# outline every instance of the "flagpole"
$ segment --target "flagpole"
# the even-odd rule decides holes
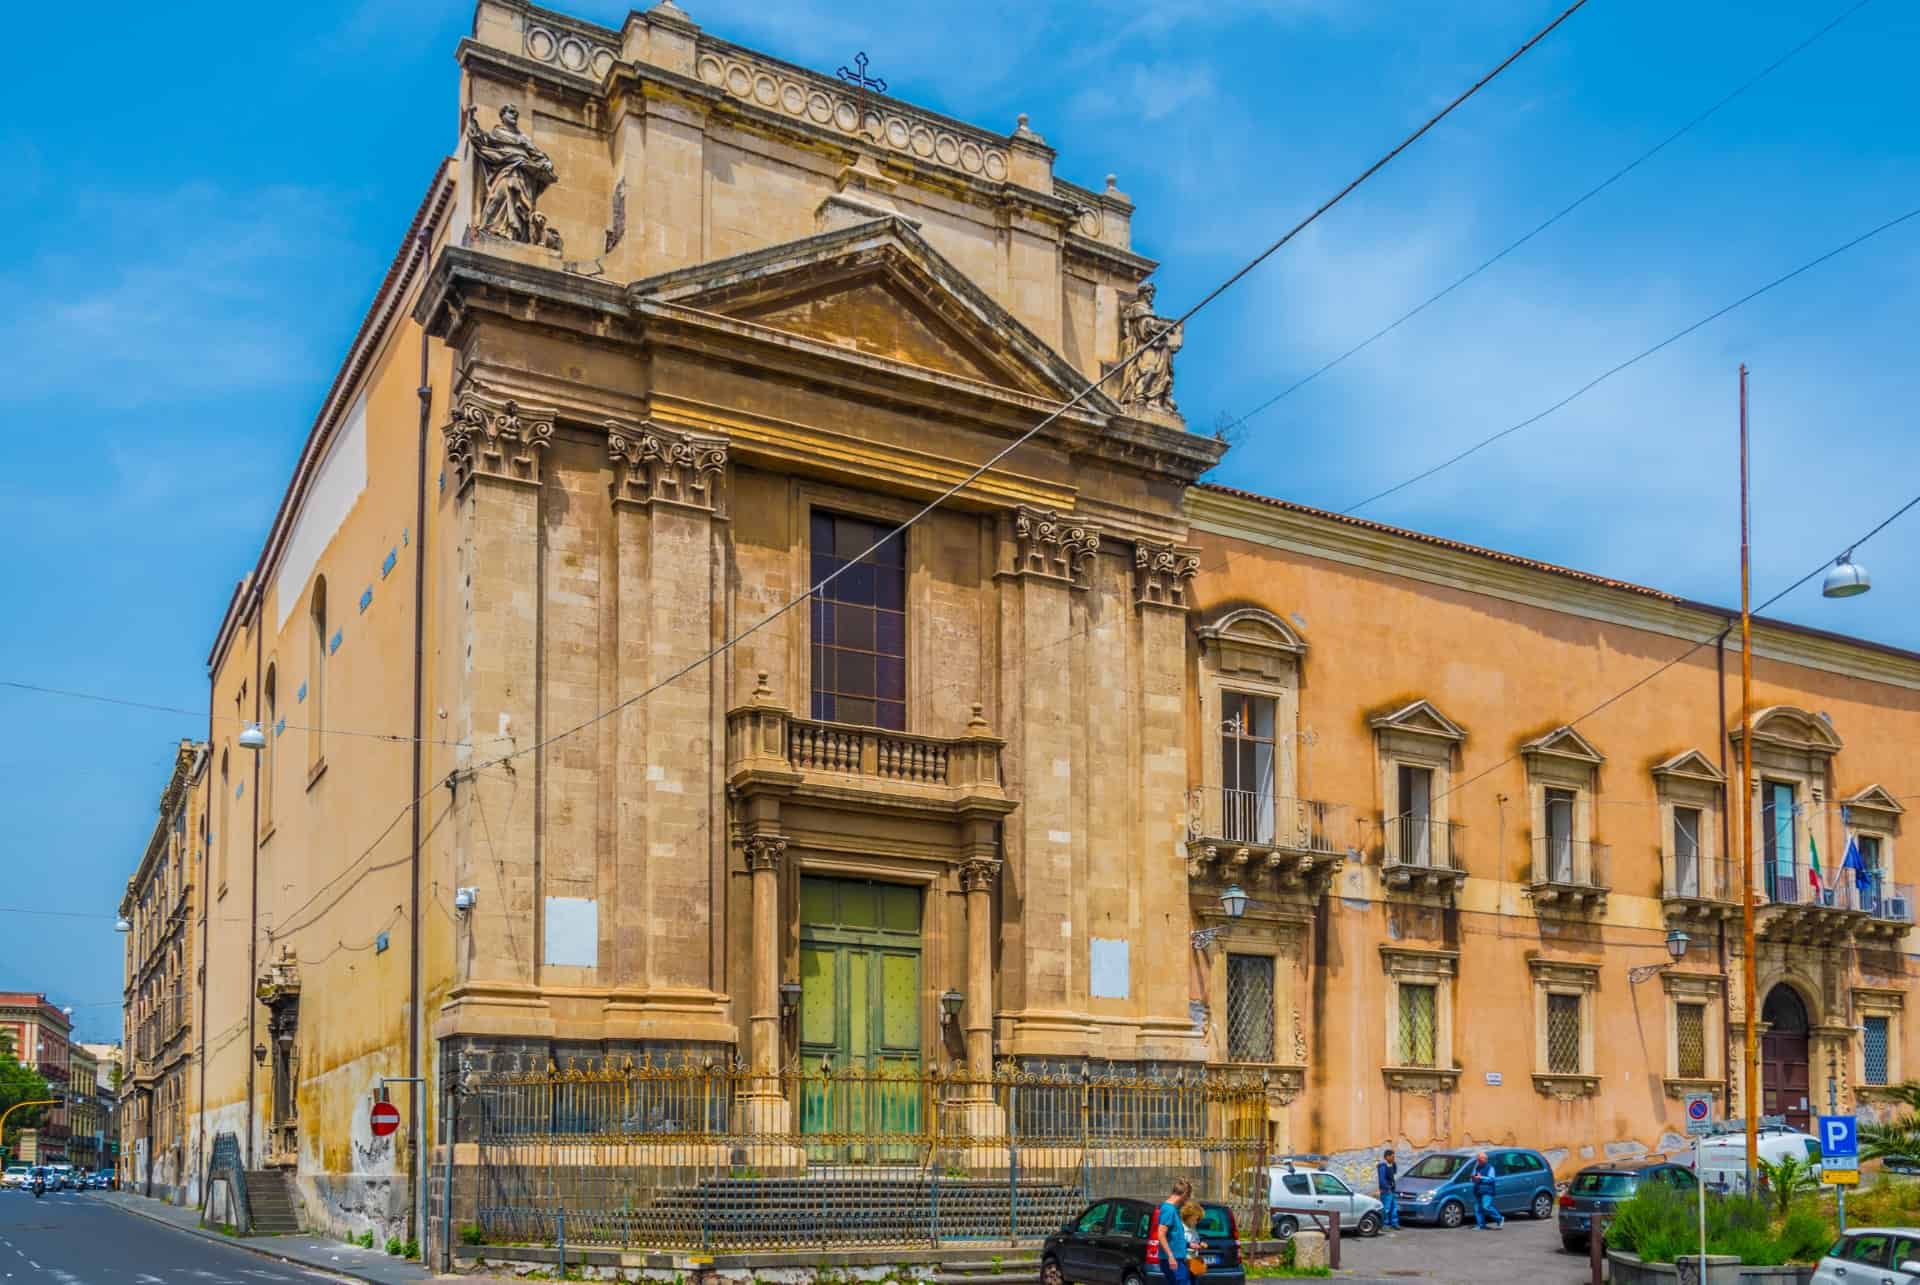
[[[1738,832],[1741,837],[1744,1031],[1743,1088],[1747,1161],[1746,1188],[1751,1193],[1758,1164],[1757,1020],[1753,873],[1751,744],[1752,664],[1750,585],[1749,457],[1747,402],[1747,369],[1743,362],[1739,368],[1739,425],[1741,620],[1741,696],[1740,823]]]

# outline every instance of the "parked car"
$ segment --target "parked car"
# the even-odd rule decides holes
[[[96,1187],[105,1190],[114,1189],[116,1182],[115,1170],[106,1166],[95,1171],[94,1179]]]
[[[6,1166],[4,1172],[0,1172],[0,1187],[11,1188],[18,1188],[27,1185],[31,1172],[31,1166],[24,1163],[14,1163]]]
[[[1427,1223],[1455,1228],[1471,1218],[1474,1207],[1470,1170],[1478,1151],[1438,1151],[1422,1156],[1398,1177],[1399,1213],[1402,1223]],[[1494,1205],[1503,1214],[1526,1213],[1541,1221],[1554,1216],[1555,1184],[1552,1168],[1541,1153],[1529,1148],[1486,1148],[1496,1173]]]
[[[1700,1145],[1699,1177],[1713,1192],[1742,1193],[1746,1188],[1746,1153],[1744,1133],[1727,1133],[1705,1138]],[[1779,1127],[1765,1127],[1758,1132],[1759,1159],[1775,1164],[1787,1156],[1796,1156],[1812,1166],[1817,1179],[1822,1154],[1817,1139],[1806,1133]],[[1695,1164],[1692,1151],[1673,1156],[1674,1161],[1691,1169]]]
[[[1817,1265],[1811,1279],[1811,1285],[1920,1285],[1920,1228],[1852,1228],[1842,1235]]]
[[[1169,1279],[1161,1269],[1158,1243],[1153,1234],[1158,1203],[1118,1197],[1093,1203],[1044,1241],[1041,1258],[1041,1285],[1148,1285]],[[1202,1218],[1192,1233],[1202,1243],[1208,1285],[1245,1285],[1246,1278],[1239,1250],[1237,1219],[1226,1204],[1202,1203]]]
[[[1594,1216],[1610,1214],[1648,1182],[1663,1182],[1691,1195],[1695,1192],[1697,1180],[1691,1168],[1665,1159],[1648,1159],[1611,1164],[1591,1165],[1577,1172],[1558,1201],[1557,1222],[1563,1246],[1570,1251],[1585,1252],[1588,1248],[1591,1227]]]
[[[71,1164],[64,1162],[56,1162],[49,1166],[50,1185],[57,1190],[72,1190],[75,1186],[75,1172]]]
[[[1314,1166],[1283,1162],[1269,1168],[1267,1199],[1269,1210],[1284,1207],[1322,1209],[1338,1215],[1340,1231],[1369,1236],[1379,1235],[1382,1225],[1382,1203],[1374,1196],[1353,1189],[1339,1176]],[[1289,1240],[1299,1230],[1302,1219],[1293,1213],[1271,1213],[1270,1231],[1276,1239]]]

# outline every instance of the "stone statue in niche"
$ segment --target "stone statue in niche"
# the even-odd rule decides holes
[[[541,194],[558,179],[551,159],[519,127],[519,113],[514,104],[501,107],[498,126],[491,130],[482,130],[476,107],[468,107],[467,134],[481,175],[479,225],[481,232],[507,240],[538,245],[557,251],[561,249],[561,238],[536,207]]]
[[[1137,295],[1122,309],[1120,317],[1122,360],[1132,359],[1122,377],[1119,401],[1130,409],[1172,414],[1178,411],[1171,394],[1173,375],[1173,356],[1183,344],[1183,328],[1154,315],[1155,285],[1144,282]]]

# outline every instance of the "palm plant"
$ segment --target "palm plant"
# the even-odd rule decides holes
[[[1861,1159],[1885,1159],[1899,1157],[1920,1157],[1920,1081],[1909,1080],[1884,1090],[1885,1095],[1904,1108],[1901,1114],[1885,1121],[1861,1124],[1858,1133]]]
[[[1815,1184],[1812,1163],[1800,1156],[1789,1154],[1776,1161],[1760,1160],[1759,1165],[1765,1185],[1767,1198],[1775,1205],[1778,1216],[1783,1217],[1788,1213],[1794,1197],[1814,1188]]]

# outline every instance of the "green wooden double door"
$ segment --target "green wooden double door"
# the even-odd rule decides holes
[[[887,1137],[918,1133],[922,1126],[921,1086],[922,894],[918,888],[865,881],[806,877],[800,886],[800,1053],[809,1076],[802,1080],[801,1130],[822,1140],[808,1149],[816,1161],[862,1163],[912,1159],[910,1151],[886,1142]],[[817,1075],[824,1058],[833,1070],[829,1077]]]

